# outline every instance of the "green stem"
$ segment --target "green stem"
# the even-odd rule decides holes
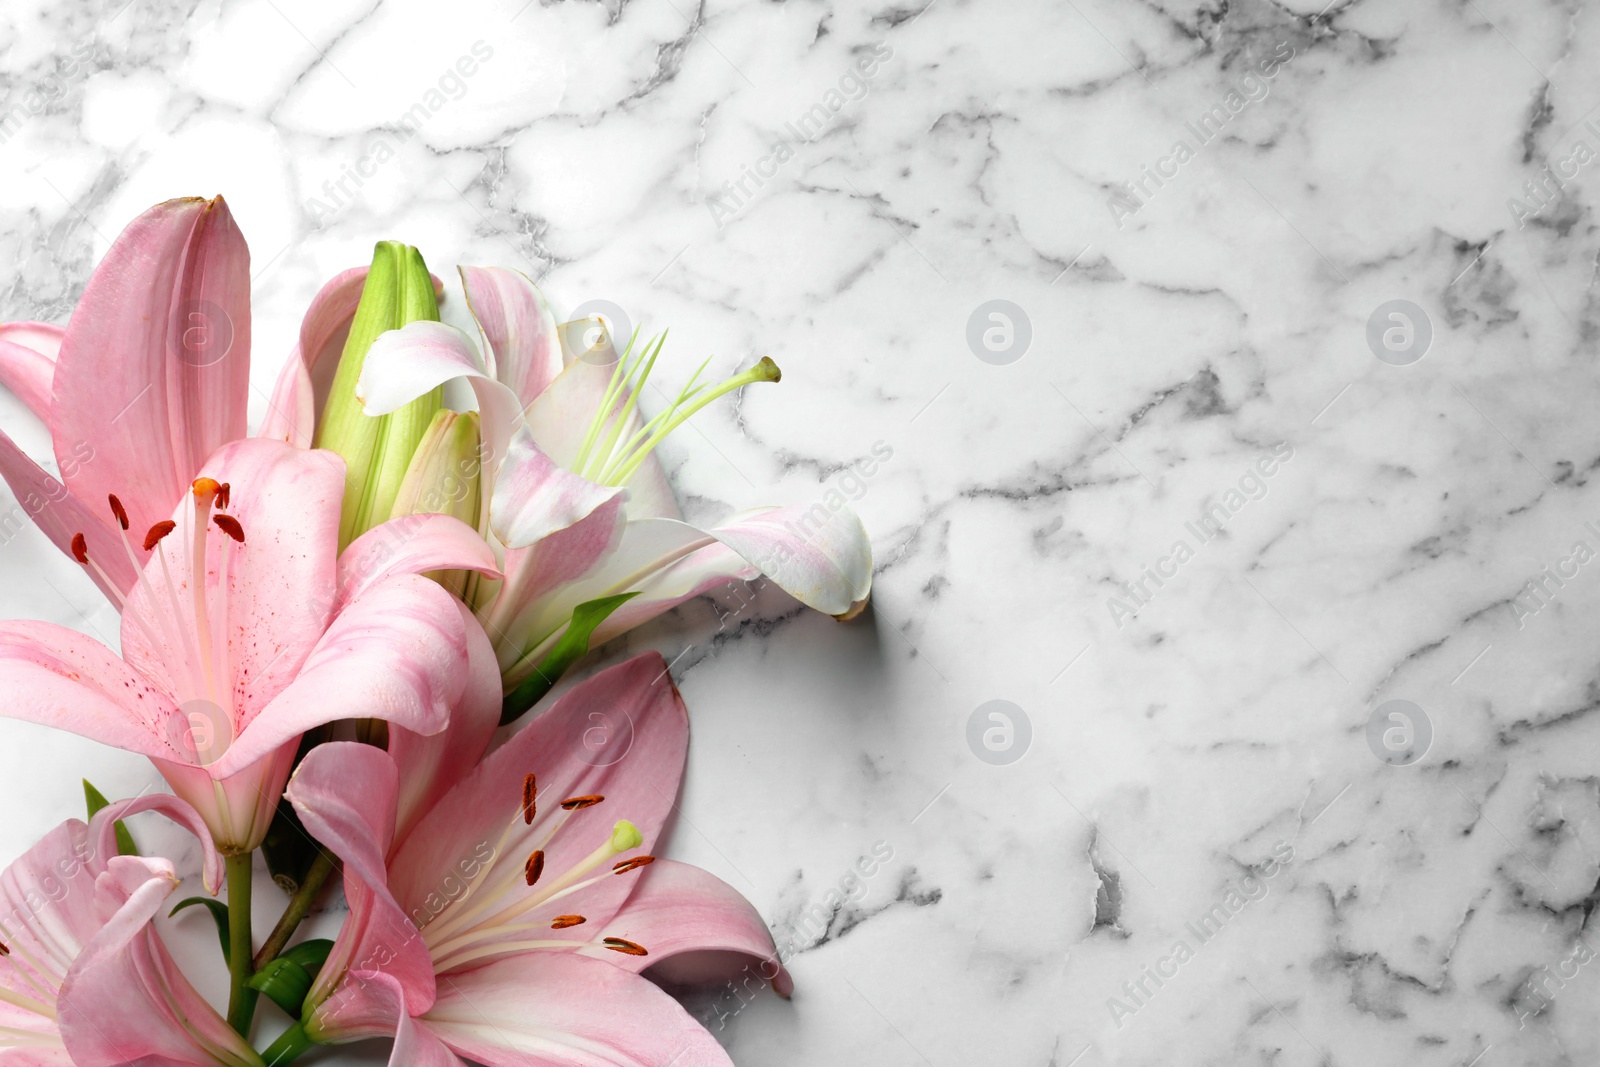
[[[263,1061],[270,1067],[279,1067],[290,1062],[309,1049],[315,1044],[305,1033],[303,1022],[296,1022],[266,1049],[262,1054]]]
[[[329,854],[319,849],[315,859],[303,878],[273,930],[254,959],[254,966],[257,971],[277,957],[307,914],[316,896],[334,869],[334,862]]]
[[[226,856],[230,954],[229,958],[230,986],[228,1021],[236,1031],[247,1038],[258,994],[247,985],[253,973],[252,960],[251,901],[253,852]]]

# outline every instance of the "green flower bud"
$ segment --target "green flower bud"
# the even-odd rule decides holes
[[[450,515],[475,528],[479,528],[482,507],[481,484],[480,426],[478,412],[457,412],[443,408],[437,411],[416,448],[396,494],[391,516],[426,513]],[[475,573],[464,571],[437,571],[428,575],[455,594],[471,602],[468,595]]]
[[[442,404],[442,389],[437,389],[384,416],[367,416],[355,394],[368,350],[380,334],[418,320],[440,319],[431,277],[418,249],[395,242],[378,242],[314,444],[339,453],[348,464],[340,534],[341,549],[361,534],[391,517],[398,492],[416,448]]]

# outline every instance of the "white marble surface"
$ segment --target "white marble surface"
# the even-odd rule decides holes
[[[314,287],[386,237],[420,244],[433,266],[498,262],[534,273],[562,307],[603,299],[674,331],[667,376],[771,354],[785,380],[703,415],[666,450],[691,518],[851,489],[877,549],[875,611],[849,626],[798,611],[776,593],[689,607],[607,652],[654,645],[675,661],[697,732],[672,854],[714,869],[750,895],[792,952],[795,1000],[692,997],[743,1067],[809,1064],[1584,1065],[1600,1062],[1599,967],[1568,963],[1600,896],[1600,566],[1583,566],[1542,604],[1518,593],[1600,529],[1596,277],[1600,166],[1567,162],[1600,145],[1600,5],[1499,0],[1194,0],[880,3],[635,0],[473,6],[300,0],[110,5],[12,0],[0,16],[0,91],[27,119],[0,144],[0,317],[63,319],[109,236],[147,204],[175,195],[225,193],[254,250],[256,383],[266,389]],[[78,774],[127,794],[155,779],[133,758],[41,729],[0,722],[0,852],[6,860],[79,805]],[[90,585],[30,530],[3,545],[3,612],[114,632]],[[1432,748],[1414,766],[1386,766],[1367,747],[1367,718],[1387,699],[1413,700],[1432,720]],[[1420,363],[1381,363],[1365,338],[1375,308],[1401,298],[1424,308],[1434,336]],[[968,716],[993,698],[1021,706],[1033,729],[1024,759],[994,767],[968,749]],[[1020,361],[991,366],[968,348],[968,317],[992,298],[1023,308],[1033,339]],[[1189,930],[1233,886],[1250,895],[1205,944]],[[854,895],[820,935],[797,930],[801,915],[841,889]],[[1149,564],[1173,574],[1139,607],[1121,589]],[[1570,175],[1544,206],[1523,188],[1547,161]],[[494,51],[472,77],[431,90],[479,40]],[[857,891],[848,871],[880,841],[894,858]],[[1223,535],[1203,543],[1186,526],[1219,501],[1229,514]],[[190,917],[174,933],[213,969],[204,920]],[[893,456],[859,484],[844,471],[879,441]],[[1257,482],[1251,466],[1280,443],[1293,455]],[[1216,106],[1225,119],[1203,145],[1188,126]],[[427,120],[407,139],[394,123],[419,103]],[[819,102],[827,115],[799,135],[789,128]],[[0,397],[8,429],[27,414]]]

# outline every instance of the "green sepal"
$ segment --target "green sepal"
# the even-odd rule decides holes
[[[108,799],[86,779],[82,781],[85,796],[88,818],[92,819],[95,814],[109,805]],[[114,832],[119,854],[126,856],[137,856],[138,852],[130,832],[122,820],[117,820],[114,824]]]
[[[253,975],[248,982],[249,987],[263,993],[292,1018],[299,1019],[301,1012],[301,1006],[311,986],[313,979],[311,974],[299,964],[279,956],[268,963]]]
[[[184,909],[197,904],[205,906],[211,913],[217,927],[220,945],[225,964],[231,964],[231,958],[229,934],[229,916],[227,903],[209,897],[195,896],[184,899],[174,906],[169,913],[169,917],[174,916]]]
[[[314,977],[325,962],[335,942],[330,939],[312,939],[300,943],[282,952],[277,958],[291,961],[304,968]]]
[[[501,725],[511,722],[540,700],[570,667],[589,650],[591,637],[600,624],[625,602],[640,594],[638,590],[579,603],[574,609],[568,627],[547,656],[533,669],[533,673],[503,698]]]
[[[438,321],[439,315],[432,279],[419,250],[398,242],[378,242],[314,441],[316,446],[337,452],[346,462],[346,486],[341,516],[340,549],[363,533],[390,518],[395,497],[415,449],[443,400],[440,387],[388,414],[368,417],[355,393],[369,349],[379,335],[418,320]]]

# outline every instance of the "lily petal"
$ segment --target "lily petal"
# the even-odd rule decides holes
[[[78,1067],[118,1067],[129,1064],[155,1063],[212,1067],[217,1064],[260,1064],[259,1057],[190,986],[151,929],[150,922],[179,882],[168,861],[115,855],[95,882],[94,893],[96,907],[115,906],[115,911],[87,943],[61,985],[59,1024],[67,1048]]]
[[[330,451],[297,449],[283,442],[256,438],[226,444],[201,468],[204,475],[234,488],[229,513],[244,531],[245,543],[237,545],[224,530],[211,525],[204,533],[208,593],[213,606],[223,599],[216,591],[226,575],[226,609],[213,642],[225,642],[231,677],[215,688],[232,695],[236,729],[246,729],[268,701],[295,677],[332,615],[331,598],[305,595],[307,590],[334,590],[339,509],[344,479],[343,462]],[[168,593],[167,578],[180,583],[194,572],[194,504],[187,497],[171,514],[178,527],[157,548],[161,558],[146,564],[146,578],[130,597],[122,621],[123,657],[146,677],[163,684],[169,693],[193,695],[197,687],[192,679],[170,677],[173,664],[193,664],[200,656],[194,647],[170,648],[172,640],[194,641],[197,631],[193,593],[182,592],[175,598]]]
[[[502,692],[500,670],[492,645],[480,625],[465,606],[457,602],[467,636],[468,676],[460,701],[451,713],[448,728],[426,737],[398,725],[390,725],[388,751],[398,767],[400,783],[394,842],[403,842],[413,826],[442,796],[477,765],[490,745],[500,717]]]
[[[314,1028],[319,1039],[350,1040],[393,1033],[395,1008],[404,1005],[406,1014],[419,1014],[434,1001],[433,967],[424,941],[388,890],[384,859],[394,837],[398,774],[395,762],[379,748],[350,742],[333,742],[314,747],[297,769],[286,792],[309,832],[345,862],[345,890],[351,912],[308,997],[317,1006]],[[350,980],[349,971],[369,972],[379,969],[399,984],[399,1004],[385,981]]]
[[[573,525],[623,493],[622,489],[600,485],[558,466],[536,443],[527,428],[521,428],[512,436],[495,484],[490,506],[492,529],[498,539],[510,549],[523,548]]]
[[[396,574],[420,574],[435,570],[454,569],[478,571],[498,580],[501,576],[494,552],[477,532],[457,518],[440,514],[414,514],[390,520],[366,532],[348,546],[338,560],[338,598],[334,610],[339,610],[377,582]]]
[[[68,488],[81,500],[97,502],[117,493],[138,531],[166,518],[206,459],[223,443],[245,436],[250,344],[249,256],[246,244],[221,197],[208,201],[195,198],[169,201],[144,212],[122,232],[93,273],[65,331],[54,375],[50,429]],[[85,442],[93,443],[95,460],[65,471],[65,459]]]
[[[166,794],[147,794],[109,804],[90,818],[89,836],[97,855],[108,857],[118,855],[115,833],[116,822],[146,811],[155,811],[189,830],[201,844],[203,856],[203,880],[207,891],[214,895],[220,890],[223,876],[222,858],[214,845],[205,821],[193,807],[174,796]]]
[[[508,443],[521,419],[521,404],[514,392],[494,378],[471,338],[455,327],[437,321],[417,321],[378,336],[369,350],[356,391],[366,413],[373,416],[387,414],[444,383],[459,378],[467,380],[477,398],[482,426],[484,467],[491,472],[506,455]]]
[[[641,830],[646,849],[657,836],[677,795],[688,744],[688,716],[659,654],[651,652],[601,672],[572,688],[492,753],[424,816],[394,855],[390,867],[390,887],[407,912],[422,909],[429,895],[437,892],[441,873],[459,870],[486,847],[496,848],[510,819],[521,827],[520,804],[525,775],[536,773],[541,809],[553,810],[567,796],[604,795],[604,803],[573,816],[599,829],[583,832],[577,823],[562,830],[545,850],[549,870],[569,869],[606,837],[613,821],[627,818]],[[625,877],[607,877],[584,893],[581,913],[599,923],[619,908],[633,884]],[[598,751],[589,744],[597,727],[606,731],[610,743]],[[546,824],[540,819],[529,830],[538,833]]]
[[[64,331],[62,327],[36,322],[14,322],[0,325],[0,383],[16,394],[33,413],[48,425],[52,400],[52,386],[56,359]]]
[[[109,583],[91,570],[91,577],[107,597],[115,601],[135,583],[138,572],[128,559],[116,533],[105,519],[88,508],[61,483],[31,459],[4,433],[0,431],[0,472],[11,489],[20,506],[63,553],[70,555],[73,536],[79,532],[85,535],[89,553],[106,573]],[[84,442],[74,457],[74,461],[93,462],[96,455],[92,445]]]
[[[442,730],[464,687],[467,646],[466,629],[453,597],[435,583],[418,575],[396,575],[377,582],[343,609],[311,651],[297,677],[244,726],[236,741],[209,770],[217,780],[238,772],[313,727],[344,718],[381,718],[426,735]]]
[[[0,622],[0,685],[7,693],[0,715],[65,729],[99,742],[155,758],[173,759],[178,754],[161,729],[173,709],[171,698],[142,678],[101,643],[75,631],[42,621]]]
[[[780,961],[771,933],[751,903],[732,887],[699,867],[659,858],[641,872],[639,883],[608,925],[607,932],[646,946],[649,956],[637,957],[595,949],[596,956],[636,973],[650,968],[653,975],[686,985],[727,979],[744,970],[770,982],[780,995],[788,997],[794,984]]]
[[[545,390],[563,368],[563,355],[554,315],[539,289],[523,273],[511,269],[462,266],[459,270],[468,304],[488,343],[492,374],[512,391],[523,407]]]
[[[624,1064],[645,1067],[731,1067],[732,1062],[715,1039],[674,1000],[649,981],[601,961],[570,954],[542,953],[508,958],[465,973],[441,979],[438,1000],[420,1023],[465,1058],[493,1067],[596,1067],[600,1064]]]
[[[615,362],[604,357],[578,358],[567,364],[555,380],[524,408],[524,418],[536,445],[557,464],[570,470],[579,454],[593,418],[600,409],[616,368]],[[624,486],[629,490],[629,519],[656,517],[681,518],[681,514],[655,452],[651,452]],[[626,441],[644,424],[636,406],[620,436]],[[632,394],[626,389],[619,389],[613,404],[620,410]]]
[[[285,440],[299,447],[309,448],[314,440],[317,417],[325,404],[369,268],[362,266],[345,270],[328,281],[314,297],[302,321],[297,345],[280,373],[259,436]]]

